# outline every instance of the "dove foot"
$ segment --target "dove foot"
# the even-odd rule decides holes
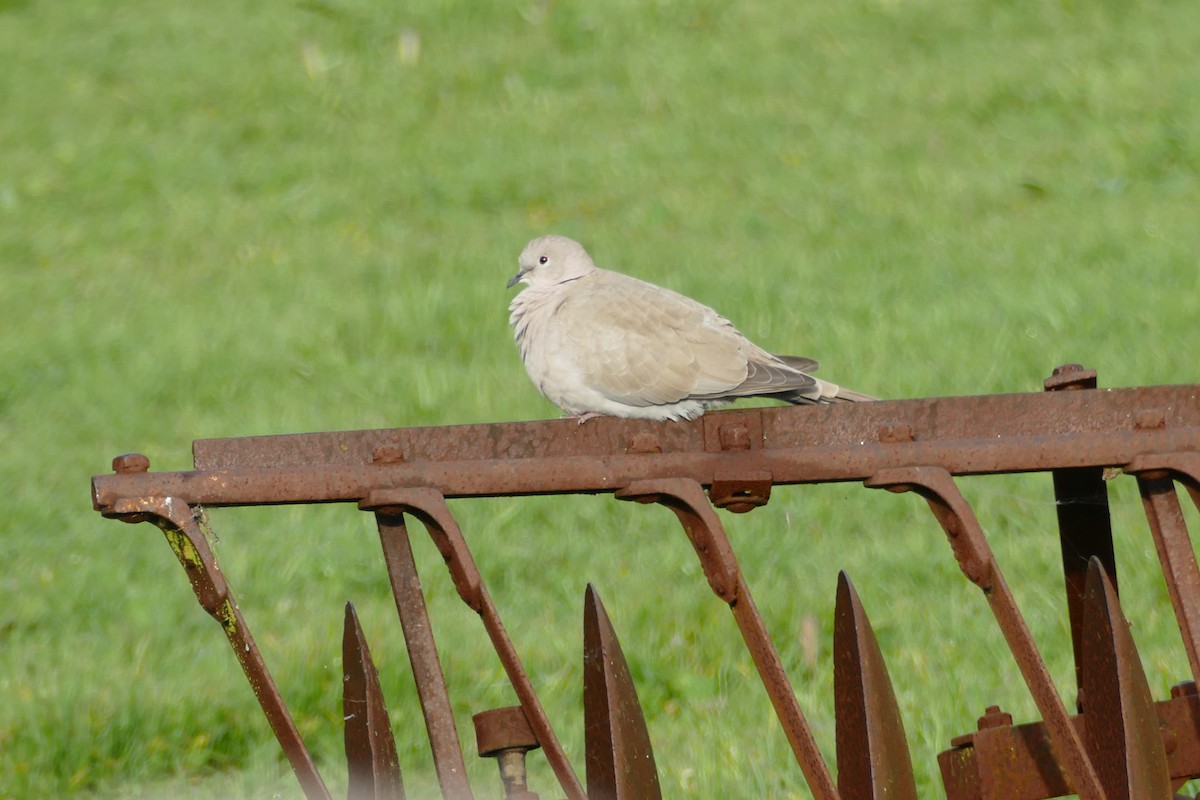
[[[592,419],[601,417],[606,415],[596,412],[589,411],[582,414],[574,415],[564,415],[563,419],[573,419],[577,420],[578,424],[581,425]]]

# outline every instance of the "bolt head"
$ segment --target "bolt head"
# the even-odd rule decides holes
[[[150,463],[148,457],[139,453],[120,454],[112,460],[112,468],[114,472],[118,474],[143,473],[149,470]]]

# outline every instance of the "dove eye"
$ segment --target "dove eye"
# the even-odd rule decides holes
[[[543,255],[539,257],[539,264],[542,265],[546,264],[549,260],[548,257]]]

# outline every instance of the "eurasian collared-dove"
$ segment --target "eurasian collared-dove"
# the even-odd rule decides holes
[[[870,400],[875,399],[807,375],[819,366],[810,358],[773,355],[756,346],[714,310],[680,294],[616,272],[598,268],[582,246],[569,238],[552,235],[531,240],[519,257],[519,271],[507,284],[526,283],[510,305],[510,321],[527,373],[544,396],[569,415],[585,419],[599,415],[660,420],[693,419],[738,397],[765,396],[795,404]]]

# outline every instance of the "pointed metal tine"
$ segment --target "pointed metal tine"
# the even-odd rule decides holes
[[[916,787],[904,729],[891,682],[874,632],[851,581],[845,572],[839,572],[835,613],[834,646],[834,678],[838,790],[844,800],[917,800]]]
[[[405,796],[396,748],[377,673],[353,605],[346,602],[343,642],[343,664],[344,678],[343,707],[345,726],[345,747],[348,769],[348,800],[404,800]]]
[[[584,699],[587,796],[591,800],[661,800],[661,790],[650,740],[643,713],[621,646],[597,591],[590,583],[585,592],[584,617]]]
[[[1089,566],[1083,616],[1083,684],[1085,741],[1108,800],[1169,800],[1174,797],[1160,725],[1137,650],[1120,607],[1116,593],[1099,559],[1093,558]]]

